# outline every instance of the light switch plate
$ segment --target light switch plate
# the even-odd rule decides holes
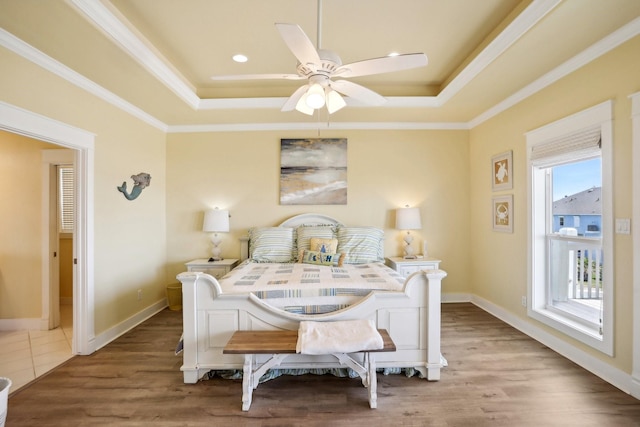
[[[628,218],[616,218],[615,223],[616,230],[616,234],[630,234],[630,219]]]

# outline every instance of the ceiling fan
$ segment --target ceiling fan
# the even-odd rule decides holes
[[[297,74],[257,74],[212,76],[212,80],[264,80],[269,79],[308,80],[307,84],[299,87],[287,100],[280,111],[290,111],[294,109],[308,115],[312,115],[314,111],[326,105],[329,115],[346,106],[343,95],[354,99],[368,105],[382,105],[387,101],[383,96],[365,87],[344,79],[347,78],[386,73],[426,66],[428,62],[427,57],[424,53],[403,54],[369,59],[343,65],[340,58],[335,52],[320,48],[321,21],[321,10],[322,0],[318,0],[317,38],[319,47],[316,48],[298,24],[279,23],[275,24],[282,38],[298,61]]]

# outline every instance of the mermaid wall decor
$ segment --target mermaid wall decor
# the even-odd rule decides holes
[[[117,187],[118,191],[122,192],[124,196],[127,200],[133,200],[137,198],[141,193],[143,189],[149,186],[151,178],[150,174],[142,172],[136,175],[131,176],[134,182],[134,186],[129,194],[127,191],[127,182],[123,182],[121,186]]]

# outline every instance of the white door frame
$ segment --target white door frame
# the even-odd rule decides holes
[[[74,263],[73,316],[73,331],[72,354],[92,354],[95,350],[94,305],[94,201],[93,197],[94,179],[94,153],[95,135],[86,131],[4,102],[0,101],[0,129],[75,150],[76,204],[75,210],[76,228],[74,233],[73,256],[78,262]],[[49,232],[48,227],[43,232],[43,237],[48,248]],[[43,307],[49,304],[48,285],[47,286],[47,297],[43,296]],[[42,261],[48,263],[48,256]],[[48,278],[48,265],[47,274],[43,279]]]
[[[632,226],[633,252],[633,331],[632,377],[631,394],[638,399],[640,399],[640,91],[629,96],[632,104],[632,184]]]

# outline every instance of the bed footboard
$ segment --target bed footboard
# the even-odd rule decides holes
[[[380,354],[376,361],[378,368],[414,368],[430,381],[440,380],[440,370],[446,362],[441,356],[440,345],[441,313],[441,281],[447,274],[442,270],[417,271],[406,279],[403,292],[372,292],[357,303],[345,309],[326,314],[304,315],[289,313],[270,306],[252,294],[238,295],[223,294],[217,280],[208,274],[196,272],[181,273],[176,277],[182,282],[183,302],[183,362],[182,369],[185,383],[195,383],[209,370],[243,370],[244,359],[240,355],[223,354],[223,349],[236,330],[297,330],[300,320],[330,321],[360,319],[373,319],[379,329],[386,329],[398,348],[395,352]],[[333,358],[301,355],[289,363],[283,363],[280,367],[285,369],[339,367]]]

